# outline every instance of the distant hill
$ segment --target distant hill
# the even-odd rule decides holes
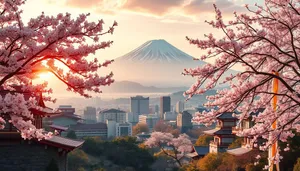
[[[103,87],[102,89],[104,93],[168,93],[180,91],[184,91],[188,89],[188,87],[172,87],[160,88],[153,86],[143,86],[143,85],[136,82],[128,81],[119,81],[121,82],[116,82],[112,84],[108,87]]]

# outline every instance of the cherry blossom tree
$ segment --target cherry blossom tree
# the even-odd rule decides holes
[[[157,147],[166,155],[170,157],[175,160],[180,167],[182,166],[182,162],[181,162],[184,156],[192,151],[192,147],[193,145],[189,138],[186,134],[181,134],[176,138],[170,133],[156,132],[151,133],[151,137],[146,140],[144,144],[150,148]]]
[[[101,36],[107,34],[113,34],[116,22],[105,32],[103,28],[103,19],[96,22],[91,22],[87,20],[89,14],[82,14],[73,19],[69,13],[64,14],[60,13],[55,16],[48,16],[42,13],[35,18],[32,18],[25,24],[22,19],[22,11],[20,8],[25,2],[25,0],[0,0],[0,23],[1,27],[0,32],[0,88],[6,91],[16,91],[12,85],[18,85],[25,92],[31,92],[35,97],[35,94],[43,93],[48,95],[43,97],[45,101],[52,102],[56,100],[50,96],[53,89],[47,87],[47,83],[34,84],[33,81],[40,73],[45,72],[51,73],[60,81],[67,85],[67,90],[81,95],[85,97],[90,97],[90,92],[102,93],[100,87],[113,84],[112,73],[101,77],[97,72],[99,68],[108,66],[113,61],[107,61],[101,64],[96,58],[91,60],[87,59],[88,55],[93,54],[98,50],[109,47],[113,41],[100,41]],[[0,125],[2,129],[6,121],[10,122],[20,131],[23,138],[36,138],[40,139],[51,136],[51,134],[44,134],[42,130],[37,128],[32,124],[33,120],[33,116],[29,109],[38,108],[34,97],[29,99],[25,99],[22,93],[6,93],[5,96],[0,97]]]
[[[214,109],[208,112],[199,113],[193,119],[194,122],[200,122],[209,125],[213,123],[218,115],[224,112],[236,112],[236,116],[241,120],[248,117],[250,113],[259,111],[263,107],[264,111],[253,117],[255,124],[252,128],[243,130],[239,135],[253,137],[254,143],[258,137],[262,137],[268,141],[260,148],[266,150],[269,146],[278,140],[286,143],[288,137],[293,137],[292,129],[300,133],[300,83],[300,62],[299,58],[300,46],[300,9],[299,0],[265,0],[265,4],[262,6],[256,4],[253,7],[245,6],[249,13],[240,14],[234,13],[234,19],[225,23],[220,10],[215,6],[216,17],[214,21],[206,21],[208,24],[224,33],[222,38],[218,38],[211,34],[205,35],[206,39],[202,40],[187,38],[190,43],[205,51],[205,55],[200,58],[194,60],[203,60],[211,58],[215,59],[214,64],[207,64],[201,67],[190,69],[185,69],[184,74],[197,78],[196,83],[188,90],[184,93],[190,98],[196,94],[202,94],[209,90],[214,88],[219,84],[225,83],[231,86],[229,88],[219,90],[216,95],[207,97],[208,101],[205,105]],[[226,71],[236,66],[240,67],[242,71],[237,74],[229,76],[224,79],[221,78]],[[274,80],[279,82],[279,91],[274,91],[272,87]],[[275,162],[279,162],[280,157],[278,153],[274,158]],[[276,106],[272,107],[272,99],[277,99]],[[275,129],[271,126],[277,120],[277,126]]]

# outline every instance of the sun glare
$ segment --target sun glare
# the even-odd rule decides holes
[[[39,74],[39,78],[46,81],[51,78],[52,74],[49,72],[45,73],[43,73]]]

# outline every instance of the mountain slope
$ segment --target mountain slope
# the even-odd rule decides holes
[[[178,49],[166,41],[162,39],[158,39],[160,40],[151,40],[146,42],[137,48],[121,57],[117,58],[117,60],[128,61],[138,62],[143,63],[150,62],[159,63],[163,62],[174,63],[179,63],[188,61],[192,61],[193,57]]]

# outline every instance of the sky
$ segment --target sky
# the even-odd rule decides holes
[[[256,3],[262,4],[264,0],[28,0],[23,7],[23,18],[25,21],[40,14],[42,11],[47,15],[55,15],[59,13],[69,12],[74,17],[82,13],[91,13],[89,20],[94,21],[104,19],[106,29],[113,24],[114,19],[119,24],[113,35],[108,35],[102,38],[102,40],[111,40],[115,42],[110,48],[98,51],[95,56],[101,61],[109,59],[114,59],[127,53],[149,40],[158,39],[164,39],[181,50],[195,57],[200,57],[203,52],[195,46],[189,44],[185,37],[188,36],[192,38],[203,38],[203,34],[213,33],[218,36],[222,35],[218,31],[213,29],[203,21],[214,19],[214,11],[213,4],[216,4],[221,10],[225,18],[229,19],[233,17],[233,12],[241,13],[245,11],[244,4],[252,5]]]

